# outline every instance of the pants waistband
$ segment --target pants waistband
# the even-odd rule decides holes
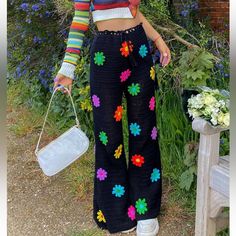
[[[97,31],[97,34],[100,35],[118,35],[127,34],[131,32],[135,31],[142,27],[143,22],[140,22],[139,24],[133,27],[128,28],[123,30],[107,30]]]

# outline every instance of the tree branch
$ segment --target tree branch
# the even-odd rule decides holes
[[[185,45],[189,48],[193,48],[195,47],[199,48],[199,46],[191,43],[187,41],[175,33],[172,29],[157,25],[156,27],[157,29],[170,35],[176,39],[178,41]]]

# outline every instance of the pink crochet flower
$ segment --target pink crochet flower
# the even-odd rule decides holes
[[[131,205],[128,209],[128,216],[132,221],[135,220],[136,216],[136,214],[135,207]]]
[[[93,103],[95,107],[99,107],[100,105],[100,100],[98,96],[97,95],[93,95],[92,98]]]
[[[107,173],[104,169],[100,168],[97,170],[97,178],[101,181],[105,180],[107,177]]]
[[[154,110],[155,108],[155,98],[156,97],[152,96],[149,102],[149,106],[150,110]]]
[[[131,74],[131,72],[128,68],[127,70],[123,71],[120,76],[121,82],[122,82],[126,81]]]
[[[157,128],[154,126],[151,133],[151,138],[154,140],[156,140],[157,136]]]

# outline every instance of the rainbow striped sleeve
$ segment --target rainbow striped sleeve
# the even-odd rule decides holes
[[[88,30],[89,25],[89,21],[90,1],[92,0],[75,0],[74,3],[74,7],[75,11],[73,19],[70,28],[68,37],[67,46],[65,52],[65,54],[61,68],[58,73],[62,74],[73,79],[74,79],[74,71],[77,64],[78,59],[79,55],[83,42],[85,32]]]

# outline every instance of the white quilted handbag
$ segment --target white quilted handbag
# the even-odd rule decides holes
[[[35,154],[40,167],[44,173],[44,174],[48,176],[52,176],[56,174],[68,166],[73,162],[83,155],[87,150],[89,146],[89,140],[85,133],[81,130],[79,122],[72,97],[67,88],[63,86],[59,86],[54,89],[52,96],[50,100],[49,104],[42,128],[35,151]],[[75,116],[76,121],[76,125],[73,126],[54,140],[38,151],[41,138],[46,122],[52,100],[56,91],[62,87],[67,90],[71,100]]]

